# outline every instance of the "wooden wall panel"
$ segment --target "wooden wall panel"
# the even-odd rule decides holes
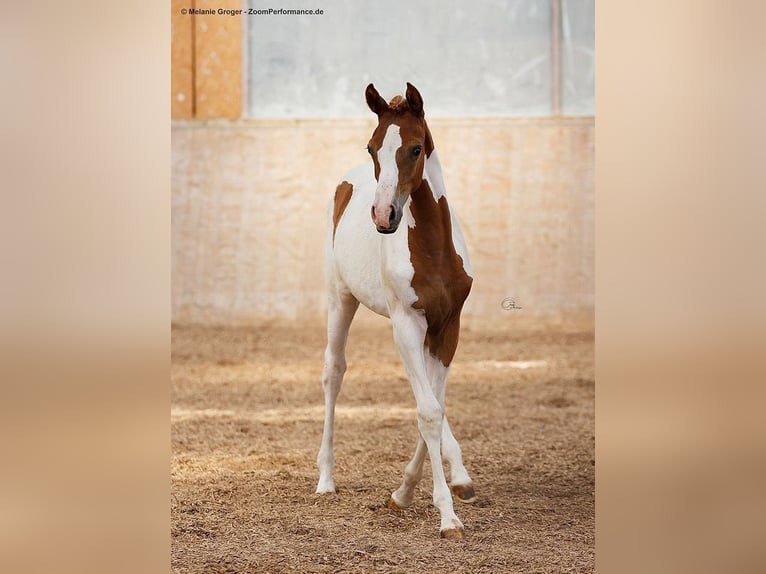
[[[208,118],[240,118],[242,108],[242,16],[214,15],[194,15],[195,57],[195,73],[196,117],[201,119]],[[199,9],[241,9],[241,0],[196,0],[195,7]]]
[[[189,0],[171,0],[171,117],[177,119],[192,118],[194,102],[193,83],[193,49],[192,36],[193,16],[181,14],[181,9],[190,7],[193,3]]]

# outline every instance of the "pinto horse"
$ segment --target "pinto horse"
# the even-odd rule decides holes
[[[335,493],[333,442],[334,410],[346,368],[345,349],[350,325],[360,302],[376,313],[391,319],[394,338],[416,400],[419,436],[414,455],[405,468],[403,481],[386,505],[397,510],[411,505],[415,488],[422,476],[425,455],[429,454],[433,475],[433,503],[441,514],[440,535],[444,538],[464,538],[464,528],[453,509],[453,502],[442,464],[442,454],[449,464],[451,490],[459,501],[470,503],[477,499],[460,450],[445,416],[445,394],[448,371],[458,343],[461,309],[471,289],[472,276],[462,232],[446,198],[441,166],[424,115],[422,97],[415,87],[408,83],[405,97],[396,96],[387,104],[371,83],[366,90],[366,103],[379,120],[367,147],[373,161],[351,170],[337,187],[330,205],[326,244],[325,280],[328,292],[327,342],[322,382],[325,401],[324,431],[318,456],[319,478],[316,493]]]

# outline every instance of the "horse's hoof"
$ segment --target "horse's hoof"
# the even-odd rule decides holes
[[[464,539],[465,535],[464,529],[461,527],[451,528],[440,531],[440,537],[444,539],[456,540],[460,540]]]
[[[385,505],[387,509],[399,511],[397,510],[403,510],[403,507],[396,503],[393,499],[394,498],[389,498]]]
[[[460,501],[464,503],[473,503],[478,499],[473,488],[472,484],[468,484],[466,485],[452,485],[451,489],[455,497]]]
[[[316,491],[315,489],[315,494],[333,494],[336,492],[336,488],[334,482],[320,482],[317,486]]]

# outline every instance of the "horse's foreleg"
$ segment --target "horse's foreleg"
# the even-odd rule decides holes
[[[471,479],[463,463],[460,446],[451,431],[446,415],[443,422],[442,439],[442,456],[450,464],[450,487],[455,497],[463,503],[474,503],[477,499]],[[423,466],[427,449],[424,440],[419,436],[415,452],[405,468],[403,480],[399,488],[393,492],[387,506],[392,509],[402,509],[411,505],[414,495],[415,488],[422,478],[423,474]]]
[[[450,465],[450,487],[456,498],[462,502],[470,503],[475,502],[476,498],[471,479],[463,463],[461,449],[452,432],[445,413],[442,432],[442,456]],[[405,468],[402,484],[392,495],[388,504],[389,508],[405,508],[411,505],[416,487],[423,475],[423,465],[427,451],[423,438],[418,436],[418,442],[414,455]],[[445,407],[446,382],[449,370],[435,357],[426,350],[425,354],[427,375],[441,405]]]
[[[469,503],[475,502],[476,498],[471,479],[465,467],[463,462],[461,449],[452,432],[445,413],[442,434],[442,453],[445,460],[450,464],[450,487],[456,498],[462,502]],[[438,358],[427,352],[426,355],[429,375],[435,393],[442,407],[446,409],[445,395],[449,370]]]
[[[335,492],[335,485],[333,477],[334,461],[333,445],[334,419],[335,406],[346,368],[345,350],[349,328],[359,304],[357,300],[350,295],[333,295],[329,299],[327,329],[327,343],[322,382],[324,392],[325,406],[324,426],[321,444],[317,459],[320,474],[316,493],[328,493]]]
[[[433,473],[433,505],[440,511],[441,519],[440,529],[442,537],[453,538],[462,538],[464,534],[463,525],[455,514],[451,495],[442,466],[441,443],[443,424],[443,407],[435,394],[427,375],[423,344],[425,339],[426,326],[425,317],[412,311],[400,308],[393,311],[391,317],[393,324],[394,338],[416,399],[419,431],[428,451]]]

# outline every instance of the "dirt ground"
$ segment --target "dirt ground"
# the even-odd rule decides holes
[[[322,324],[294,327],[275,324],[241,328],[173,326],[172,380],[172,569],[176,573],[265,572],[517,572],[521,573],[594,572],[594,332],[464,329],[450,376],[446,409],[479,498],[473,506],[456,502],[456,512],[466,526],[466,539],[457,542],[439,539],[439,516],[431,501],[431,476],[428,461],[412,507],[397,513],[383,505],[401,480],[403,470],[416,444],[417,428],[413,397],[394,346],[389,326],[382,321],[380,327],[352,325],[347,356],[348,366],[336,416],[336,495],[314,495],[317,473],[315,461],[322,429],[323,399],[320,382],[325,338]]]

